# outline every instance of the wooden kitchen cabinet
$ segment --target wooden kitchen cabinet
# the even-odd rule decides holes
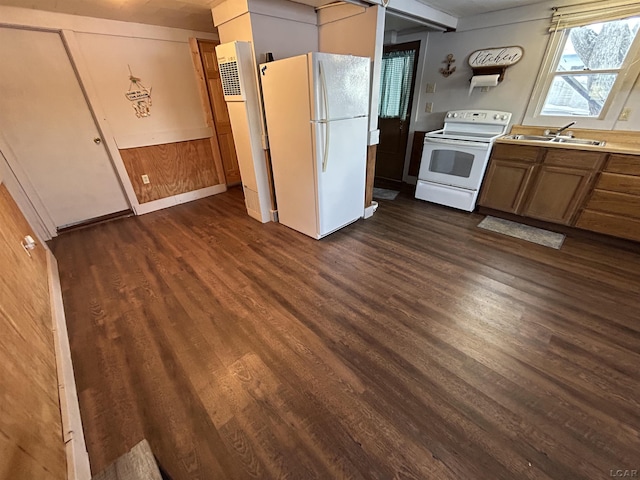
[[[576,227],[588,230],[633,240],[640,241],[640,157],[632,155],[611,154],[604,170],[601,174],[576,223]]]
[[[511,213],[518,213],[522,204],[525,195],[531,182],[536,164],[522,161],[505,159],[492,159],[485,178],[479,202],[480,205],[490,208]]]
[[[570,225],[589,192],[592,181],[602,164],[606,155],[598,152],[586,152],[579,150],[498,144],[492,153],[479,204],[485,207],[555,223]]]
[[[542,149],[538,147],[516,145],[496,144],[493,148],[490,161],[478,202],[481,206],[511,213],[519,213],[532,179],[535,169],[541,158]]]
[[[528,200],[521,214],[525,216],[560,224],[569,225],[588,192],[590,181],[593,175],[593,171],[552,165],[541,165],[532,185]]]

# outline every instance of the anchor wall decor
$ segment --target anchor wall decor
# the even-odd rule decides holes
[[[452,54],[448,54],[445,61],[443,63],[447,63],[446,69],[444,68],[440,68],[439,71],[444,77],[448,77],[449,76],[456,71],[456,67],[454,65],[452,68],[452,64],[455,63],[454,55]]]

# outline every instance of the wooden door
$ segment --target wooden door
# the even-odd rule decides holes
[[[592,177],[592,171],[551,165],[542,165],[533,186],[531,195],[522,213],[525,216],[556,223],[568,225],[587,194],[589,183]]]
[[[129,206],[86,101],[59,33],[7,28],[0,28],[0,103],[0,129],[4,145],[3,152],[21,184],[54,236],[56,228],[80,223],[99,217],[129,210]]]
[[[377,148],[375,176],[378,184],[393,182],[402,183],[404,167],[408,139],[410,118],[418,59],[420,42],[410,42],[401,44],[384,46],[384,55],[397,54],[404,52],[413,53],[413,64],[409,79],[404,88],[410,88],[406,115],[392,116],[379,116],[380,142]],[[388,88],[383,82],[382,88]],[[385,93],[381,91],[381,97]]]
[[[479,202],[481,206],[512,213],[520,213],[521,206],[526,194],[536,167],[537,165],[533,163],[514,160],[507,160],[492,158],[483,184]]]
[[[20,244],[25,235],[35,236],[4,185],[0,182],[0,278],[0,397],[1,401],[0,430],[0,478],[13,479],[66,479],[66,461],[62,431],[55,358],[46,261],[44,248],[41,244],[28,256]]]
[[[240,173],[228,109],[224,98],[219,70],[215,51],[215,47],[218,43],[202,40],[198,40],[198,45],[206,80],[208,94],[219,145],[227,185],[236,184],[241,181]]]

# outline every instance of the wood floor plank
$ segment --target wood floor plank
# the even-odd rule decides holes
[[[60,235],[53,245],[59,264],[84,425],[93,471],[102,469],[146,437],[163,469],[175,480],[231,478],[478,479],[610,479],[610,470],[640,468],[640,298],[640,245],[610,245],[591,239],[568,238],[559,251],[477,229],[480,217],[404,197],[382,203],[376,215],[316,241],[278,224],[261,224],[247,217],[240,189],[143,216],[124,219]]]

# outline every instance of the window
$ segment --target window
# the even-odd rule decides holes
[[[640,19],[634,18],[572,28],[565,37],[565,42],[541,111],[541,115],[565,115],[599,117],[616,81],[640,26]]]
[[[594,23],[553,31],[546,59],[534,90],[525,119],[527,125],[553,125],[558,123],[556,116],[578,121],[578,126],[584,128],[612,128],[622,108],[638,74],[638,67],[633,60],[637,58],[640,45],[640,16],[599,23]]]
[[[411,95],[412,80],[414,65],[415,50],[404,50],[402,51],[392,51],[384,54],[382,59],[381,78],[380,100],[379,107],[379,117],[384,118],[398,118],[402,120],[406,120],[409,102]]]

